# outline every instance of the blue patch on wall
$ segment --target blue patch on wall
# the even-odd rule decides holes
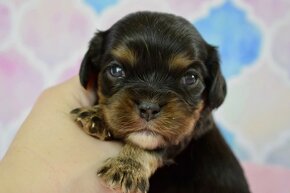
[[[224,127],[219,126],[221,133],[225,139],[228,145],[232,147],[234,146],[234,137],[233,133],[232,133],[226,129],[222,128]]]
[[[245,150],[244,147],[243,147],[236,143],[236,138],[234,134],[227,129],[224,128],[221,124],[217,123],[219,129],[222,135],[227,143],[231,148],[236,156],[241,160],[249,160],[250,154],[249,156],[248,151]]]
[[[248,19],[244,11],[234,6],[234,4],[230,2],[227,2],[219,7],[212,9],[207,17],[196,22],[194,24],[205,39],[209,43],[218,46],[221,58],[222,64],[222,70],[225,76],[228,78],[239,73],[243,67],[251,64],[255,60],[256,60],[259,54],[261,46],[261,33],[257,27],[252,23]]]
[[[101,12],[108,7],[117,3],[119,1],[117,0],[85,0],[85,4],[86,3],[92,7],[93,7],[95,11],[99,13],[100,12]]]

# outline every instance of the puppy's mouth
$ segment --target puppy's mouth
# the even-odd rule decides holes
[[[135,131],[135,133],[138,133],[146,135],[154,136],[158,136],[158,135],[162,136],[161,132],[160,134],[159,132],[157,128],[156,129],[157,124],[154,121],[154,120],[148,122],[143,120],[140,120],[139,122],[141,126],[138,130]]]
[[[180,133],[178,131],[180,127],[184,127],[184,125],[180,124],[180,119],[179,121],[171,116],[166,115],[166,113],[162,113],[157,117],[151,120],[147,120],[137,115],[136,115],[134,120],[137,127],[133,130],[127,135],[126,140],[144,149],[151,150],[163,148],[171,144],[177,144],[179,137]]]
[[[147,128],[146,128],[134,132],[128,135],[127,139],[126,140],[144,149],[152,150],[155,149],[163,147],[166,143],[163,137],[159,134]]]

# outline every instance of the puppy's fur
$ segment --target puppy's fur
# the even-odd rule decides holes
[[[96,106],[76,109],[71,112],[77,122],[81,123],[83,130],[89,134],[103,140],[113,139],[122,141],[126,144],[118,157],[107,160],[103,167],[98,171],[98,175],[113,189],[118,189],[123,192],[178,193],[250,193],[240,165],[220,134],[214,122],[211,112],[223,103],[226,93],[226,84],[220,70],[218,54],[214,47],[206,43],[194,27],[184,19],[170,14],[146,12],[139,12],[126,16],[106,31],[98,32],[92,40],[81,65],[80,76],[81,83],[85,88],[94,90],[98,99]]]

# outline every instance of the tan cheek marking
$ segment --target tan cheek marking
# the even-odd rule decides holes
[[[187,136],[191,135],[193,130],[194,130],[195,126],[199,119],[202,111],[204,108],[204,101],[201,101],[198,105],[196,110],[194,111],[192,116],[188,124],[189,124],[189,127],[185,130],[183,134],[178,137],[175,142],[177,144],[181,141],[182,141],[185,136]]]
[[[175,55],[171,57],[170,57],[169,61],[169,65],[170,69],[174,69],[179,68],[183,69],[187,68],[191,63],[192,65],[193,60],[190,59],[186,53],[179,53]]]
[[[98,76],[98,81],[97,85],[98,83],[97,89],[98,103],[99,104],[103,104],[105,102],[105,98],[102,93],[101,90],[102,90],[101,85],[101,78],[99,74]]]
[[[192,119],[192,121],[193,129],[195,125],[199,119],[202,111],[204,108],[204,101],[202,100],[198,105],[196,109],[193,114]]]
[[[136,63],[137,58],[136,57],[136,53],[132,50],[125,46],[119,46],[121,47],[117,47],[112,50],[112,52],[111,52],[114,57],[118,60],[123,63],[125,63],[129,65],[133,65],[132,66]]]
[[[198,105],[196,110],[195,111],[195,116],[198,116],[198,119],[200,115],[202,110],[204,109],[204,101],[202,100]]]

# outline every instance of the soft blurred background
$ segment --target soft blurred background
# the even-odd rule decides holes
[[[254,193],[290,193],[290,55],[290,0],[284,0],[142,0],[39,0],[0,0],[0,160],[4,155],[20,125],[28,113],[37,97],[43,89],[60,82],[76,74],[90,39],[97,29],[104,30],[108,28],[120,18],[128,13],[140,10],[146,10],[168,12],[183,16],[195,25],[208,42],[219,47],[222,63],[222,68],[228,83],[228,95],[224,104],[215,114],[218,123],[225,137],[238,157],[242,161]]]

